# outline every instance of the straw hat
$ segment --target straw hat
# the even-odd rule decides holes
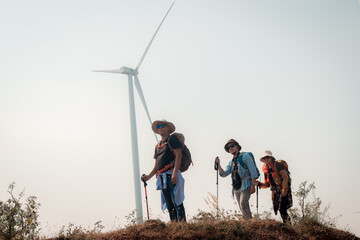
[[[171,122],[166,121],[168,120],[162,119],[164,120],[157,120],[152,123],[152,128],[153,132],[157,133],[158,129],[157,130],[157,125],[159,125],[164,124],[170,128],[170,134],[174,132],[176,128],[175,129],[175,125]]]
[[[239,148],[239,152],[241,149],[241,147],[237,141],[233,139],[229,139],[225,145],[224,148],[226,152],[229,152],[227,148],[229,146],[227,145],[233,144],[237,145]]]

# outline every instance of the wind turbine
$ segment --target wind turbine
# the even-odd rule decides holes
[[[143,221],[143,215],[141,198],[140,181],[139,161],[138,146],[137,133],[136,122],[135,109],[134,98],[133,83],[134,83],[147,115],[151,126],[152,122],[143,93],[138,76],[138,70],[142,63],[156,35],[165,19],[173,6],[175,2],[174,1],[165,15],[152,38],[149,43],[139,62],[135,68],[126,67],[124,66],[119,69],[105,70],[96,70],[93,72],[101,72],[123,74],[128,76],[129,107],[130,111],[130,118],[131,136],[132,148],[133,170],[133,175],[135,190],[136,210],[136,214],[137,222],[140,223]],[[156,134],[155,135],[156,141],[158,141]]]

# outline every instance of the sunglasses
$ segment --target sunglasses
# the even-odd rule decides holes
[[[234,147],[236,145],[233,144],[228,146],[227,145],[227,150],[229,150],[229,149]]]
[[[158,130],[160,127],[163,128],[167,125],[164,124],[159,125],[156,126]]]

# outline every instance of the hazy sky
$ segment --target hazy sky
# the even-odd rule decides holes
[[[324,206],[331,203],[330,216],[340,216],[338,225],[360,235],[360,193],[359,180],[360,112],[359,108],[360,72],[360,3],[355,0],[250,1],[178,0],[162,27],[139,71],[139,76],[152,118],[172,121],[185,136],[195,164],[184,175],[186,180],[184,205],[189,219],[197,213],[197,209],[210,210],[204,200],[209,193],[216,194],[216,173],[213,169],[214,157],[219,156],[224,166],[232,157],[222,149],[229,137],[238,140],[244,151],[254,152],[259,169],[263,166],[258,159],[265,149],[273,150],[274,157],[288,161],[295,190],[301,181],[315,182],[317,196],[322,199]],[[36,195],[41,204],[40,219],[43,229],[53,232],[70,222],[83,226],[92,225],[100,219],[107,226],[127,223],[125,218],[135,207],[133,185],[127,79],[125,75],[93,73],[93,69],[111,69],[123,66],[135,67],[158,25],[172,2],[167,0],[99,1],[0,1],[0,65],[0,200],[8,199],[7,186],[15,180],[18,192],[26,187],[26,195]],[[154,136],[137,95],[136,106],[141,173],[149,173],[153,166]],[[155,180],[151,179],[148,186],[148,194],[151,217],[168,221],[168,215],[160,211],[160,193],[155,190]],[[231,178],[219,180],[219,206],[231,210],[238,210],[231,195]],[[270,190],[261,190],[259,197],[259,211],[271,210]],[[254,214],[256,196],[250,199]],[[143,197],[143,207],[145,216],[145,201]]]

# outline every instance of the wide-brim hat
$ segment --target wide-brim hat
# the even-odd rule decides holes
[[[158,129],[157,130],[157,125],[164,124],[170,128],[170,134],[174,132],[176,128],[175,129],[175,125],[171,122],[168,121],[164,119],[162,120],[157,120],[152,123],[152,128],[153,132],[157,133]]]
[[[225,145],[224,148],[226,152],[229,152],[228,148],[227,150],[228,145],[233,144],[237,145],[239,148],[239,152],[241,150],[241,146],[240,145],[237,141],[233,139],[229,139]]]
[[[260,161],[263,161],[263,158],[268,157],[272,157],[273,158],[272,152],[269,150],[265,150],[261,157],[260,156]]]

